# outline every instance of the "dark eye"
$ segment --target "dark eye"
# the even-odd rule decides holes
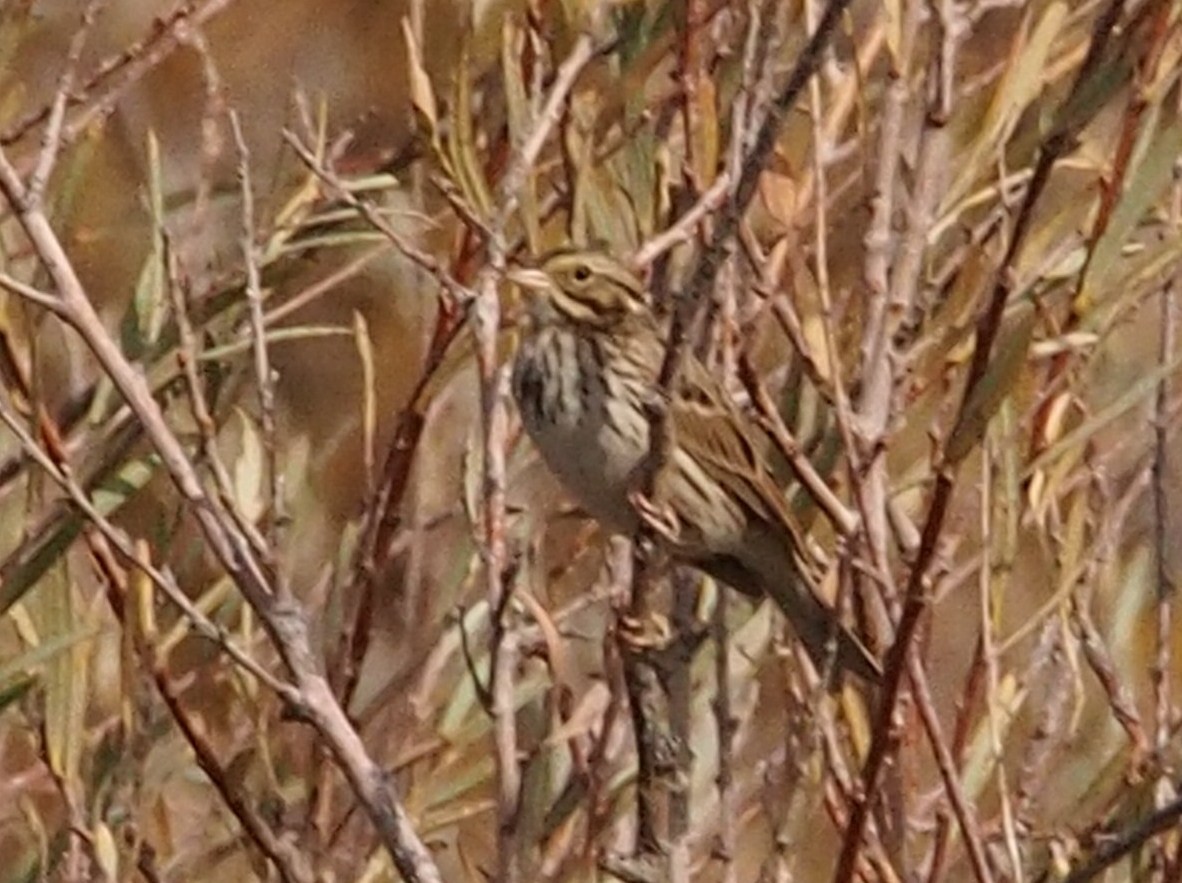
[[[573,278],[575,281],[580,283],[588,281],[591,277],[592,273],[589,267],[585,265],[580,265],[573,270]]]

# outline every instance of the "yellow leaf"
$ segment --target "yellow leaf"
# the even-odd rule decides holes
[[[100,821],[95,826],[92,832],[94,853],[105,878],[112,881],[118,880],[119,859],[118,850],[113,836],[108,826]]]
[[[797,190],[795,183],[790,177],[772,172],[768,172],[760,176],[758,185],[761,198],[772,218],[786,230],[792,228],[796,212]]]

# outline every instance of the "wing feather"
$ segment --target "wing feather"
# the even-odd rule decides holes
[[[715,378],[695,359],[687,363],[683,392],[674,398],[671,407],[672,428],[678,445],[716,481],[733,492],[754,519],[782,526],[797,553],[802,553],[805,547],[802,533],[789,509],[783,493],[767,469],[766,458],[771,441],[750,419],[740,414],[737,406]]]

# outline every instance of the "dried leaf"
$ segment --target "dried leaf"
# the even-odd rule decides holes
[[[1065,451],[1084,443],[1127,411],[1141,403],[1157,392],[1158,384],[1182,367],[1182,356],[1167,364],[1150,371],[1141,377],[1113,401],[1037,456],[1026,468],[1027,477],[1050,464],[1063,455]]]
[[[409,17],[404,16],[401,23],[407,50],[407,60],[409,76],[410,94],[412,104],[426,122],[433,141],[438,144],[439,135],[437,103],[431,81],[424,68],[419,43],[415,36]]]
[[[717,93],[714,81],[710,76],[703,76],[697,80],[696,102],[692,110],[691,117],[693,121],[691,158],[693,163],[692,173],[700,188],[707,188],[712,184],[719,167],[720,137],[717,109]]]
[[[469,78],[471,74],[467,40],[455,70],[452,105],[449,117],[451,134],[447,141],[447,150],[455,180],[469,205],[481,216],[490,217],[493,210],[493,198],[479,156],[472,104],[472,94]]]
[[[240,451],[234,463],[232,477],[235,504],[246,520],[252,523],[257,522],[267,508],[266,489],[266,457],[261,432],[253,419],[237,407],[234,412],[239,429]]]
[[[154,131],[149,130],[147,137],[148,177],[148,205],[152,236],[152,246],[141,269],[134,293],[121,323],[121,345],[124,352],[133,361],[141,358],[159,338],[167,311],[168,298],[166,292],[167,279],[164,235],[166,220],[163,192],[161,159],[159,143]],[[92,414],[105,415],[112,390],[109,386],[92,407]]]
[[[356,309],[353,313],[353,323],[354,337],[359,360],[362,368],[362,437],[364,468],[367,489],[372,487],[375,462],[375,448],[377,413],[376,375],[373,344],[364,315]]]
[[[906,60],[901,57],[903,32],[903,10],[901,0],[884,0],[883,6],[887,21],[886,30],[886,41],[896,69],[901,69]]]
[[[759,193],[771,217],[785,230],[792,230],[795,225],[797,192],[795,183],[791,177],[773,172],[766,172],[759,177]]]
[[[534,125],[534,114],[527,87],[522,76],[522,58],[529,35],[525,30],[517,26],[510,17],[506,17],[503,27],[501,61],[510,142],[515,148],[523,142]],[[520,216],[527,233],[527,240],[533,251],[539,250],[541,242],[541,228],[534,177],[531,173],[527,178],[519,195]]]

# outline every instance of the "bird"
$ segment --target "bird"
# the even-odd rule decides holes
[[[881,665],[819,592],[820,568],[767,461],[771,442],[763,428],[736,403],[721,381],[690,353],[667,393],[657,383],[667,346],[644,284],[622,261],[601,250],[562,249],[507,270],[507,278],[524,293],[526,304],[523,326],[511,373],[511,387],[523,427],[547,466],[583,509],[610,531],[635,537],[643,524],[658,524],[655,541],[674,562],[690,565],[750,597],[769,596],[781,610],[817,667],[824,671],[831,658],[834,672],[850,671],[871,684],[881,680]],[[663,397],[670,442],[655,475],[650,475],[651,404]]]

